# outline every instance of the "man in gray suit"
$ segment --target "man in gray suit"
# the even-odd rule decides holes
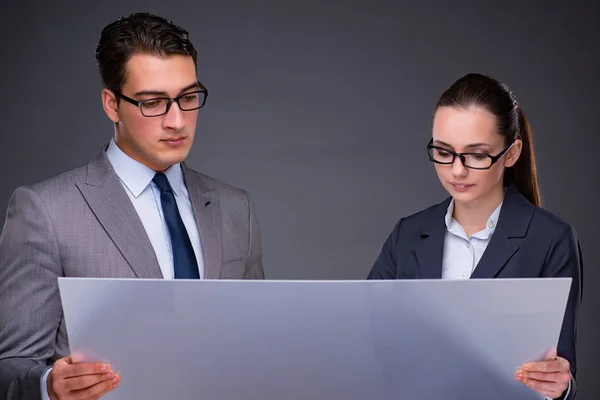
[[[196,52],[185,30],[160,17],[147,14],[133,14],[108,25],[102,32],[96,56],[103,83],[102,101],[105,112],[116,128],[114,137],[98,156],[85,165],[35,184],[18,188],[10,199],[5,226],[0,237],[0,399],[96,399],[118,386],[121,377],[112,371],[110,365],[76,363],[71,359],[56,277],[84,277],[194,279],[264,279],[259,228],[248,193],[192,170],[183,163],[192,145],[198,113],[207,98],[207,91],[196,77]]]

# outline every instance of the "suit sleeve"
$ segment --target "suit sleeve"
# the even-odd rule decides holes
[[[47,364],[54,354],[54,346],[62,312],[56,277],[62,275],[57,241],[45,206],[39,195],[31,188],[20,188],[15,191],[10,199],[4,228],[0,236],[0,400],[25,400],[41,398],[40,383],[44,372],[49,368]]]
[[[245,279],[265,279],[262,255],[262,251],[261,236],[257,217],[252,204],[252,200],[250,194],[246,191],[244,191],[248,204],[248,221],[249,233],[248,244],[249,242],[248,251],[248,259],[244,276]]]
[[[396,250],[402,218],[396,225],[385,241],[379,255],[371,269],[367,277],[367,280],[381,280],[396,279],[397,274],[396,255]]]
[[[560,232],[553,242],[547,255],[544,272],[544,276],[549,277],[568,277],[572,278],[572,282],[566,308],[558,344],[557,351],[558,356],[565,358],[569,361],[573,378],[568,398],[570,399],[575,396],[576,388],[576,383],[574,380],[576,376],[576,342],[578,314],[583,292],[583,266],[581,248],[577,235],[574,229],[569,226]]]

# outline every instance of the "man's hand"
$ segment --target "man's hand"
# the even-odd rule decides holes
[[[55,362],[47,380],[47,388],[50,400],[94,400],[98,399],[110,391],[117,387],[120,381],[120,376],[114,373],[109,365],[100,363],[92,364],[78,363],[74,363],[70,355]]]
[[[553,399],[559,398],[567,389],[571,380],[570,365],[569,361],[561,357],[557,357],[556,351],[551,351],[547,356],[545,361],[527,363],[522,365],[520,369],[515,374],[515,378],[528,386],[537,392]]]

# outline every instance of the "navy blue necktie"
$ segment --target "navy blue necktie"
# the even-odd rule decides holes
[[[191,242],[179,212],[173,191],[166,177],[163,173],[158,173],[154,176],[153,181],[159,189],[163,213],[170,233],[172,247],[175,279],[199,279],[199,272],[197,262]]]

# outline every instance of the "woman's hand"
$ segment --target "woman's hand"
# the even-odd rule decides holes
[[[551,351],[547,356],[545,361],[526,363],[522,365],[520,369],[516,371],[515,378],[539,393],[553,399],[559,398],[568,388],[571,379],[570,364],[567,360],[561,357],[557,357],[556,351]]]

